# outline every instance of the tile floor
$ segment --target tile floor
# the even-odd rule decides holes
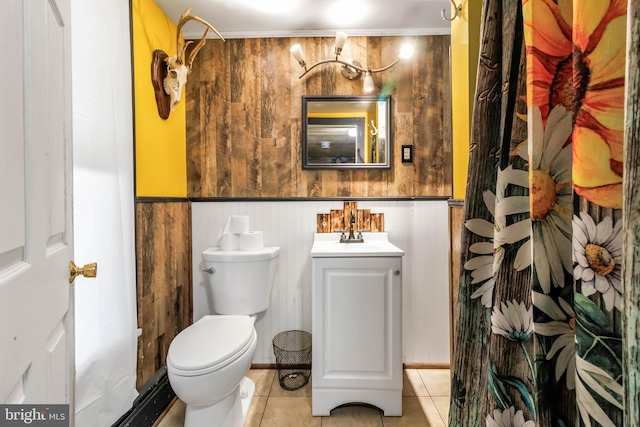
[[[311,412],[311,383],[298,390],[288,392],[280,387],[275,370],[265,369],[253,369],[246,375],[256,383],[256,391],[244,427],[401,427],[447,427],[450,386],[450,374],[448,369],[405,369],[403,381],[403,417],[384,417],[381,411],[374,407],[357,405],[342,406],[333,410],[330,417],[312,417]],[[166,414],[155,426],[159,427],[182,427],[184,423],[184,403],[176,399]]]

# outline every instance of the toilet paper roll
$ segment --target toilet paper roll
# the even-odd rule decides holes
[[[219,240],[223,235],[230,234],[240,234],[249,231],[249,216],[231,215],[227,220],[223,228],[219,231],[218,238]]]
[[[226,251],[233,251],[239,249],[240,241],[240,234],[227,233],[229,234],[223,234],[219,239],[219,246],[221,250]]]
[[[239,235],[239,249],[242,251],[258,250],[263,249],[263,233],[260,231],[250,231]]]
[[[233,215],[230,218],[229,233],[240,234],[249,232],[249,216]]]

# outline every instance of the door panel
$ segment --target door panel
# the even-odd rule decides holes
[[[0,196],[3,201],[0,213],[0,392],[0,403],[70,403],[73,389],[73,336],[71,302],[72,293],[68,278],[68,265],[73,256],[72,246],[71,173],[71,114],[69,0],[16,0],[0,4],[0,47],[11,53],[12,65],[11,84],[3,87],[10,95],[0,97],[0,120],[4,135],[0,149]]]
[[[3,85],[0,101],[0,119],[3,123],[2,129],[3,133],[0,145],[0,192],[3,198],[0,208],[0,215],[3,220],[0,237],[0,277],[24,262],[25,250],[25,211],[24,190],[25,186],[23,92],[23,86],[18,79],[14,84]],[[3,35],[0,39],[0,51],[8,58],[12,58],[14,64],[23,64],[23,46],[15,41],[21,38],[23,30],[22,20],[14,18],[21,15],[22,6],[21,2],[8,1],[0,3],[0,20]],[[12,126],[4,126],[5,121]]]

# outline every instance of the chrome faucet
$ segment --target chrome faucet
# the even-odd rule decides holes
[[[353,209],[351,212],[350,219],[349,233],[348,238],[343,231],[340,239],[340,243],[363,243],[364,241],[363,237],[361,232],[359,230],[357,237],[355,236],[354,231],[354,226],[356,222],[355,217]]]

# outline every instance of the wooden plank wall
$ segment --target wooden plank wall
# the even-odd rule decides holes
[[[453,364],[456,324],[456,314],[461,265],[460,261],[461,257],[461,240],[462,230],[464,226],[464,200],[449,199],[448,202],[448,208],[449,248],[449,287],[450,311],[449,315],[450,319],[450,346],[451,364]]]
[[[451,196],[452,192],[452,167],[450,94],[449,35],[408,37],[417,52],[410,62],[402,62],[385,72],[373,74],[377,93],[391,94],[393,104],[393,168],[386,170],[302,170],[300,138],[301,126],[301,96],[306,95],[362,95],[362,79],[351,81],[343,78],[337,65],[321,65],[302,79],[297,78],[302,70],[289,53],[289,47],[298,41],[303,47],[308,63],[332,56],[333,38],[329,37],[210,40],[197,56],[186,86],[188,196],[193,198],[222,197],[302,197]],[[341,58],[352,56],[374,68],[391,63],[407,37],[349,37]],[[401,163],[400,145],[414,144],[414,163]]]
[[[317,224],[316,233],[332,233],[340,231],[348,231],[350,226],[351,212],[353,212],[355,221],[354,232],[364,231],[375,232],[384,232],[384,213],[373,213],[368,209],[358,209],[355,201],[344,202],[342,210],[333,209],[328,213],[321,213],[317,214]]]
[[[169,345],[174,337],[183,329],[192,323],[193,304],[192,300],[191,243],[191,202],[180,202],[137,202],[136,207],[137,294],[138,324],[142,330],[142,334],[138,341],[137,387],[141,386],[155,374],[165,363]]]

